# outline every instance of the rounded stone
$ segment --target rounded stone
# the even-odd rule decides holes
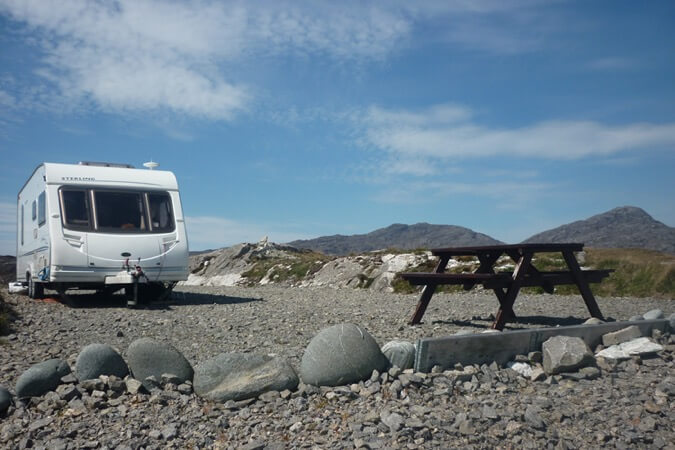
[[[196,366],[193,385],[194,392],[198,395],[209,400],[223,403],[229,400],[242,400],[256,397],[268,391],[295,390],[299,383],[298,377],[291,365],[283,358],[244,353],[223,353]]]
[[[16,394],[18,398],[37,397],[55,389],[60,383],[61,378],[70,373],[70,368],[65,361],[58,359],[51,359],[41,363],[35,364],[21,374],[17,381],[16,388]]]
[[[643,315],[644,320],[653,320],[660,319],[664,318],[664,314],[662,310],[660,309],[654,309],[647,312]]]
[[[12,397],[10,392],[4,386],[0,386],[0,414],[4,414],[7,410],[11,404],[12,400]]]
[[[403,370],[413,368],[415,360],[415,354],[416,350],[414,344],[408,341],[400,340],[394,340],[386,343],[381,350],[382,352],[388,360],[391,366],[396,366]]]
[[[77,358],[75,367],[76,375],[79,380],[93,379],[97,378],[101,375],[114,375],[123,379],[128,374],[129,370],[127,364],[118,352],[109,345],[93,343],[83,348]]]
[[[374,370],[382,372],[388,367],[388,361],[375,340],[366,330],[354,324],[342,323],[322,330],[311,340],[302,357],[300,372],[302,380],[307,384],[319,386],[335,386],[353,383],[368,379]]]
[[[192,366],[182,354],[174,347],[170,344],[158,341],[151,338],[141,338],[132,342],[129,347],[127,353],[127,358],[128,366],[133,377],[139,380],[145,380],[147,377],[154,376],[159,380],[163,374],[172,374],[184,381],[192,381],[194,372]]]

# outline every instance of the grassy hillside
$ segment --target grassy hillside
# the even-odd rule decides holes
[[[591,248],[585,250],[585,261],[582,260],[582,266],[586,269],[615,269],[613,273],[601,283],[590,285],[595,296],[618,297],[626,296],[641,297],[655,297],[675,299],[675,256],[655,251],[639,249],[597,249]],[[533,263],[539,270],[566,270],[566,264],[559,253],[539,254]],[[396,292],[414,292],[419,289],[397,276],[393,285]],[[456,272],[471,272],[478,266],[477,260],[463,258],[463,264],[450,271]],[[578,294],[577,286],[563,285],[555,287],[558,294]],[[513,264],[507,257],[497,263],[498,270],[513,270]],[[443,291],[458,292],[463,288],[456,286],[444,286],[438,288]],[[523,292],[543,293],[542,288],[524,288]],[[434,267],[421,267],[409,270],[420,272],[431,271]]]

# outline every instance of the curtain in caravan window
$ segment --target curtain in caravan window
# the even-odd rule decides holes
[[[152,230],[156,232],[166,232],[173,231],[174,227],[174,222],[172,212],[170,195],[164,193],[149,193],[148,196]]]
[[[43,191],[38,197],[38,226],[42,226],[46,221],[46,201],[45,192]]]
[[[64,190],[61,191],[62,206],[64,218],[64,224],[69,228],[87,229],[90,227],[89,212],[87,201],[87,192],[83,190]]]

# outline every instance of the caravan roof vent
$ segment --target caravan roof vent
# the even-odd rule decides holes
[[[134,166],[130,164],[117,163],[103,162],[81,161],[78,163],[79,165],[90,166],[108,167],[125,168],[134,168]]]

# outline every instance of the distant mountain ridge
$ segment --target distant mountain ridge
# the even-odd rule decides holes
[[[431,248],[447,246],[462,246],[495,245],[504,243],[485,234],[479,233],[468,228],[452,225],[436,225],[425,223],[418,223],[413,225],[395,224],[375,230],[369,233],[348,236],[340,235],[325,236],[313,239],[291,241],[288,245],[299,248],[309,249],[331,255],[346,255],[352,253],[358,253],[390,248],[405,250],[420,248]]]
[[[533,242],[541,243],[556,242],[583,242],[587,247],[608,248],[641,248],[675,254],[675,228],[666,225],[656,220],[640,208],[631,206],[622,206],[589,218],[563,225],[553,229],[536,234],[525,240],[524,243]]]

